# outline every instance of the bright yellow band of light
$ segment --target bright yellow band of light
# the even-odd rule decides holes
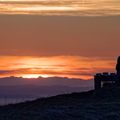
[[[120,1],[116,0],[51,0],[53,1],[47,0],[34,0],[36,1],[30,0],[0,0],[0,13],[3,14],[30,14],[47,15],[104,15],[120,15]]]

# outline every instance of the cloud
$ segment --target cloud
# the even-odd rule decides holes
[[[76,78],[90,79],[96,72],[104,72],[108,71],[110,72],[114,72],[115,60],[110,59],[91,58],[87,57],[73,56],[63,56],[45,57],[31,57],[19,56],[15,57],[11,56],[7,57],[6,56],[2,56],[0,60],[0,75],[1,77],[6,76],[18,76],[33,75],[37,77],[38,76],[54,76]]]
[[[116,15],[120,15],[120,2],[116,0],[97,0],[99,1],[93,0],[82,1],[78,0],[67,0],[55,1],[57,0],[49,1],[34,1],[34,2],[31,0],[32,1],[18,0],[13,1],[11,0],[3,0],[5,1],[1,1],[1,6],[0,13],[3,14],[27,14],[47,15],[57,15],[62,16],[60,15],[75,16],[99,16]]]
[[[0,76],[6,75],[10,75],[19,74],[24,73],[22,74],[28,73],[29,69],[18,69],[14,70],[0,70]]]

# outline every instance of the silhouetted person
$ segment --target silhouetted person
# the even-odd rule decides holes
[[[120,55],[117,60],[116,68],[117,74],[117,84],[119,84],[120,86]]]

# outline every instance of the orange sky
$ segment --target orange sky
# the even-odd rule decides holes
[[[113,59],[119,55],[120,47],[119,48],[120,42],[120,33],[119,35],[120,27],[120,18],[119,16],[99,17],[85,17],[79,16],[75,17],[61,16],[42,16],[22,15],[0,15],[0,55],[7,56],[49,56],[74,55],[78,56],[95,57],[110,57]]]
[[[120,30],[120,16],[102,17],[67,17],[63,16],[59,17],[55,16],[31,16],[21,15],[23,16],[16,15],[10,16],[12,15],[0,15],[0,57],[0,77],[7,76],[14,76],[33,77],[37,77],[40,75],[44,77],[56,76],[81,78],[88,79],[92,77],[97,72],[106,72],[104,71],[112,72],[116,72],[114,71],[116,59],[119,54],[120,49],[119,44],[120,46],[120,40],[119,42],[120,36],[119,32]]]
[[[79,78],[88,79],[92,78],[95,73],[98,72],[104,72],[108,71],[110,72],[114,72],[115,61],[113,60],[108,60],[104,59],[102,60],[98,58],[91,58],[75,56],[63,56],[45,57],[26,57],[12,56],[1,56],[0,63],[0,75],[1,77],[8,76],[17,76],[28,77],[28,78],[32,77],[36,77],[40,76],[45,77],[57,76],[62,77]]]
[[[69,6],[63,1],[61,6],[62,12],[59,10],[58,11],[54,10],[48,15],[47,13],[43,14],[31,14],[25,15],[24,13],[20,13],[20,15],[14,11],[15,15],[10,15],[11,9],[8,7],[6,7],[6,3],[9,7],[9,4],[14,5],[17,3],[12,4],[12,3],[7,4],[4,0],[0,2],[0,77],[9,76],[37,77],[40,75],[44,77],[55,76],[82,78],[87,79],[92,77],[97,72],[104,72],[106,71],[111,72],[115,72],[115,65],[117,56],[120,54],[120,28],[119,3],[115,0],[104,0],[97,2],[95,0],[91,0],[92,3],[87,4],[95,11],[91,10],[85,9],[84,14],[76,14],[80,11],[70,12],[72,11],[66,12],[66,9],[73,9],[77,5],[81,4],[76,0],[74,4],[70,4],[74,2],[69,1]],[[49,5],[53,9],[59,9],[52,5],[54,4],[47,3],[47,8]],[[100,6],[104,6],[104,10],[102,7],[102,10]],[[110,12],[111,10],[113,14],[111,16]],[[26,3],[18,3],[24,5]],[[21,9],[18,7],[14,9]],[[6,8],[8,13],[6,15]],[[67,6],[69,8],[64,8]],[[53,15],[54,11],[56,13]],[[13,5],[12,8],[13,11]]]

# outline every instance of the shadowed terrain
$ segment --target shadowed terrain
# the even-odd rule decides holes
[[[34,101],[29,101],[22,103],[12,105],[2,106],[0,108],[0,120],[119,120],[120,118],[120,88],[118,87],[116,88],[104,88],[97,92],[94,91],[94,90],[86,92],[78,93],[67,94],[61,95],[45,98],[38,99]]]

